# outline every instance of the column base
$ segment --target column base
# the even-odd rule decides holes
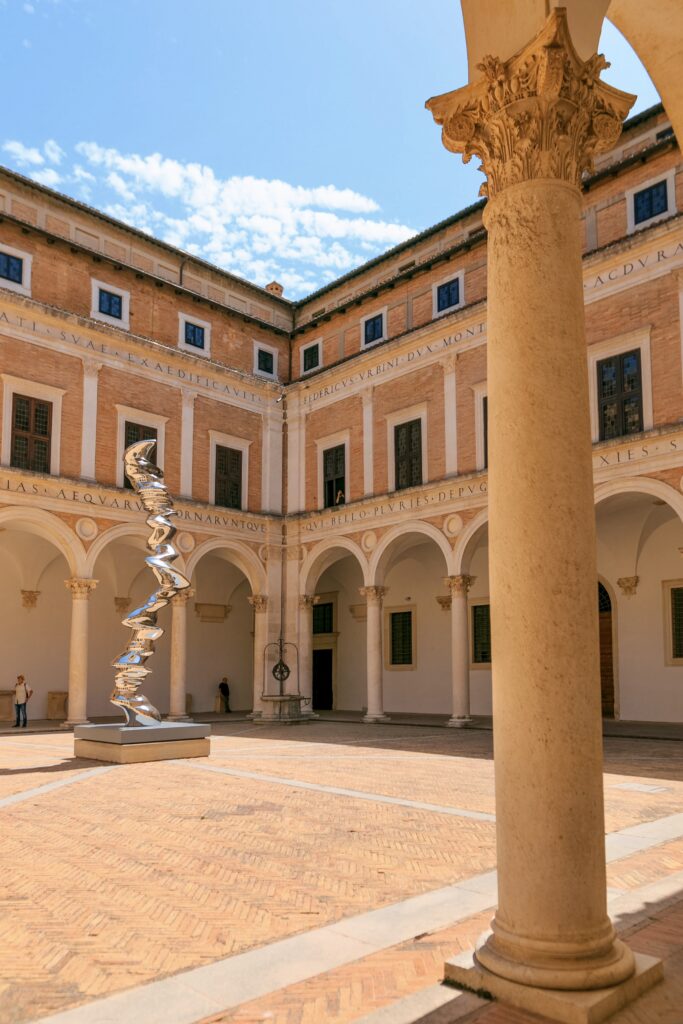
[[[390,717],[384,714],[385,713],[373,714],[368,713],[363,717],[362,721],[367,724],[373,724],[389,722],[391,721]]]
[[[187,722],[192,721],[191,717],[187,714],[177,715],[169,714],[165,717],[167,721],[177,722]]]
[[[635,973],[624,982],[607,988],[579,991],[538,988],[513,982],[494,974],[481,965],[470,951],[446,962],[444,969],[445,984],[524,1010],[549,1018],[562,1024],[599,1024],[657,984],[663,978],[663,963],[656,958],[635,953]]]
[[[469,716],[452,716],[447,723],[447,727],[454,728],[462,728],[472,723],[472,718]]]
[[[245,716],[247,720],[260,720],[263,716],[263,712],[260,710],[256,711],[252,711]]]
[[[66,720],[59,724],[59,728],[67,730],[68,729],[72,729],[79,725],[84,725],[91,724],[87,718],[81,718],[83,719]]]

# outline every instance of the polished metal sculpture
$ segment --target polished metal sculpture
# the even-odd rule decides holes
[[[171,564],[178,558],[178,553],[172,543],[176,530],[171,519],[176,514],[166,486],[163,482],[163,473],[151,460],[151,454],[156,445],[156,440],[144,440],[129,446],[124,453],[125,472],[148,514],[147,523],[152,530],[147,545],[151,553],[145,560],[155,575],[160,585],[143,604],[121,621],[133,630],[133,634],[126,649],[112,664],[117,670],[111,702],[125,713],[127,726],[154,726],[162,719],[159,712],[138,689],[150,671],[145,662],[154,652],[154,644],[165,631],[157,623],[157,614],[178,592],[190,586],[190,581]]]

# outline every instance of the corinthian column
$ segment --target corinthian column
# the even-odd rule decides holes
[[[312,641],[313,619],[313,608],[320,600],[319,596],[301,595],[299,599],[299,642],[298,646],[300,670],[300,692],[308,701],[305,710],[305,714],[313,714],[312,696],[313,683],[312,678]]]
[[[187,720],[186,707],[187,642],[187,601],[194,596],[194,590],[188,588],[179,592],[171,599],[172,615],[170,664],[170,708],[168,716],[168,720]]]
[[[68,716],[65,726],[71,726],[87,723],[88,638],[88,611],[90,595],[97,585],[97,580],[85,578],[71,578],[64,581],[72,596],[72,605],[69,658],[68,697]]]
[[[616,936],[606,911],[606,894],[598,637],[595,586],[597,577],[580,238],[581,177],[591,166],[593,154],[612,148],[619,136],[622,120],[635,99],[600,82],[599,73],[607,64],[600,55],[582,62],[570,40],[565,9],[554,8],[539,35],[505,64],[488,56],[479,67],[483,76],[471,86],[428,101],[449,150],[481,158],[489,201],[483,217],[488,231],[489,515],[491,616],[494,641],[493,692],[499,903],[490,935],[475,956],[492,983],[485,986],[496,995],[495,977],[543,989],[588,990],[618,984],[634,973],[634,955]]]
[[[452,683],[452,715],[447,724],[452,727],[463,727],[471,721],[470,713],[469,668],[470,664],[468,626],[468,608],[467,595],[476,577],[466,575],[445,577],[444,584],[451,590],[451,661]]]
[[[264,652],[268,636],[267,629],[268,625],[267,616],[268,599],[266,595],[255,594],[247,598],[254,611],[254,645],[253,668],[253,705],[250,717],[254,718],[261,717],[265,705],[261,699],[264,685]]]
[[[383,599],[387,588],[378,586],[360,588],[359,593],[366,598],[367,610],[366,632],[367,658],[367,712],[363,720],[366,724],[390,720],[384,713],[383,704],[382,629],[382,609]]]

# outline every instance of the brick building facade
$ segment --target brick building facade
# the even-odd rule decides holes
[[[458,725],[468,714],[491,714],[487,539],[486,235],[479,202],[300,301],[289,302],[276,284],[261,289],[8,171],[0,171],[0,565],[0,610],[5,632],[7,688],[20,670],[32,681],[35,718],[48,714],[48,694],[69,692],[69,721],[108,714],[112,659],[127,642],[120,616],[152,589],[142,561],[146,531],[138,503],[123,483],[121,452],[132,439],[156,436],[159,460],[180,514],[178,543],[194,594],[173,606],[146,691],[155,705],[168,712],[170,693],[190,692],[194,711],[213,710],[218,679],[230,677],[233,709],[263,712],[262,689],[273,690],[271,644],[281,632],[299,648],[289,686],[312,696],[315,709],[366,710],[371,720],[402,711],[448,714]],[[681,719],[683,662],[683,162],[666,113],[658,106],[629,120],[615,152],[601,159],[584,187],[584,283],[598,537],[598,605],[604,715],[636,720],[672,721]]]

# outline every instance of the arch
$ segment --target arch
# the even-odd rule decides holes
[[[611,582],[602,574],[598,572],[598,585],[602,585],[609,599],[611,605],[610,616],[611,636],[612,684],[613,688],[612,711],[614,719],[619,719],[619,699],[620,695],[619,684],[619,657],[618,634],[618,608],[617,595]],[[601,667],[601,687],[602,685],[602,635],[600,641]]]
[[[453,571],[455,575],[459,575],[463,573],[467,567],[466,564],[466,555],[469,555],[468,549],[472,541],[483,528],[488,525],[488,507],[482,509],[470,520],[466,526],[458,536],[453,551]]]
[[[108,546],[118,540],[134,537],[142,540],[145,545],[150,532],[149,528],[140,523],[123,523],[108,529],[99,535],[89,548],[86,564],[90,574],[93,575],[98,558]]]
[[[212,552],[222,550],[230,553],[232,563],[245,574],[250,585],[253,594],[267,594],[267,578],[265,569],[253,551],[245,545],[239,542],[228,539],[213,538],[197,546],[189,558],[184,571],[190,580],[196,568],[201,559]]]
[[[371,558],[369,567],[370,585],[381,585],[385,574],[390,556],[390,550],[395,541],[399,538],[405,538],[411,535],[421,535],[434,541],[444,557],[445,563],[445,575],[452,575],[453,553],[445,534],[430,523],[416,521],[407,526],[401,523],[389,530],[382,538]]]
[[[678,515],[679,519],[683,522],[683,494],[664,482],[650,477],[626,477],[600,484],[595,490],[594,499],[596,505],[610,497],[628,493],[640,493],[650,495],[663,501]]]
[[[54,545],[67,562],[71,575],[77,577],[87,576],[87,562],[84,548],[80,541],[60,518],[45,510],[12,506],[0,510],[0,527],[12,528],[37,535]]]
[[[318,542],[306,556],[301,566],[300,577],[302,587],[301,594],[313,593],[321,576],[334,562],[348,554],[352,555],[359,564],[365,585],[369,585],[370,578],[367,559],[357,544],[344,536]]]

